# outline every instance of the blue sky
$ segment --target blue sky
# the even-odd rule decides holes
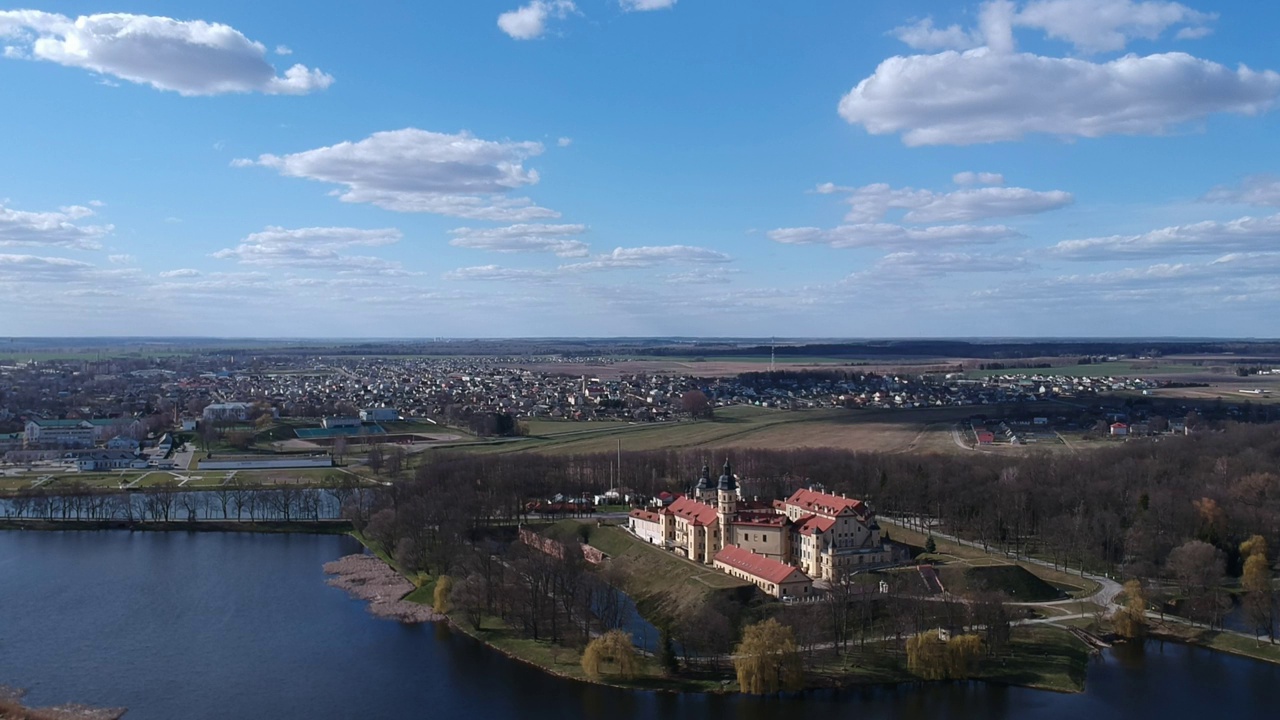
[[[1280,137],[1273,108],[1280,93],[1280,63],[1273,37],[1280,5],[1249,3],[1088,0],[714,2],[703,0],[470,0],[466,2],[221,2],[39,2],[0,10],[0,287],[7,297],[0,333],[12,335],[163,335],[452,337],[662,335],[817,336],[1280,336]]]

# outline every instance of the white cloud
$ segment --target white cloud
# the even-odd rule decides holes
[[[910,245],[971,244],[991,243],[1023,237],[1018,231],[1003,225],[980,226],[970,225],[952,225],[915,228],[886,223],[862,223],[826,229],[811,227],[781,228],[769,231],[766,235],[773,241],[785,244],[802,245],[827,245],[834,248],[897,247]]]
[[[549,271],[528,269],[505,268],[494,265],[486,265],[461,268],[445,273],[444,278],[448,280],[461,281],[544,281],[553,277],[554,273]]]
[[[626,12],[649,11],[673,8],[679,0],[619,0],[620,7]]]
[[[984,185],[1003,185],[1005,181],[1003,175],[998,173],[978,172],[978,173],[967,171],[955,174],[952,179],[954,184],[963,186]]]
[[[1013,26],[1016,19],[1016,7],[1012,0],[991,0],[983,5],[979,14],[979,31],[989,49],[997,53],[1011,53],[1014,49]]]
[[[1211,202],[1254,205],[1259,206],[1280,206],[1280,178],[1269,175],[1257,175],[1246,178],[1239,186],[1231,187],[1224,186],[1213,189],[1205,196],[1205,200]]]
[[[256,160],[238,159],[232,165],[239,167],[257,165],[278,170],[282,175],[344,185],[347,189],[337,195],[345,202],[370,203],[386,209],[403,212],[425,212],[474,219],[515,222],[559,216],[556,212],[536,206],[527,198],[505,196],[511,190],[538,182],[537,171],[526,170],[521,162],[544,151],[539,142],[486,141],[465,132],[448,134],[408,128],[394,131],[379,132],[357,142],[348,142],[283,156],[264,154]]]
[[[983,255],[964,253],[935,253],[915,251],[902,251],[889,254],[880,260],[869,270],[851,275],[846,281],[853,283],[910,281],[921,278],[936,278],[958,273],[976,273],[1013,272],[1031,269],[1036,266],[1024,257],[1003,255]]]
[[[569,147],[573,142],[572,138],[568,137],[560,137],[557,141],[558,147]]]
[[[369,256],[348,255],[341,251],[356,246],[383,246],[397,242],[402,234],[396,229],[365,230],[353,228],[323,227],[292,229],[268,227],[264,231],[247,236],[237,247],[220,250],[212,254],[213,258],[234,260],[243,265],[289,268],[310,268],[336,271],[339,275],[366,275],[397,276],[408,275],[400,263]]]
[[[1000,217],[1008,217],[1041,213],[1063,207],[1074,201],[1070,193],[1058,190],[1041,192],[1019,187],[990,187],[970,188],[944,193],[912,188],[893,188],[886,184],[875,184],[853,189],[836,187],[828,183],[818,187],[820,193],[846,192],[850,210],[846,217],[847,221],[861,224],[879,222],[890,209],[906,209],[904,220],[909,223],[963,222]],[[954,178],[960,184],[970,179],[962,172]],[[983,174],[989,182],[1003,177],[994,174]]]
[[[1176,33],[1175,38],[1179,40],[1190,40],[1201,39],[1213,33],[1213,29],[1206,27],[1187,27],[1180,30]]]
[[[84,225],[77,222],[95,214],[91,208],[82,206],[69,206],[50,212],[38,212],[20,211],[8,208],[0,201],[0,247],[29,246],[59,247],[86,250],[101,249],[100,239],[113,231],[112,225]]]
[[[533,0],[517,9],[502,13],[496,21],[502,31],[514,39],[525,40],[536,39],[546,33],[548,19],[563,19],[569,14],[576,11],[576,7],[571,0]]]
[[[965,50],[981,45],[981,38],[955,24],[942,28],[935,28],[932,17],[927,17],[913,24],[895,28],[890,34],[912,48],[926,51],[949,50]]]
[[[705,248],[681,245],[652,246],[629,248],[616,247],[611,253],[597,256],[590,261],[560,266],[560,270],[567,272],[585,272],[620,269],[647,268],[669,263],[682,263],[699,264],[731,262],[732,258],[727,254]]]
[[[1209,221],[1186,225],[1168,227],[1137,235],[1122,235],[1063,241],[1050,248],[1051,255],[1070,260],[1104,260],[1131,257],[1169,257],[1183,255],[1212,254],[1271,250],[1280,246],[1280,214],[1259,218],[1245,217],[1227,222]]]
[[[528,252],[539,252],[552,253],[561,257],[583,257],[589,255],[589,247],[586,243],[570,238],[583,234],[587,229],[585,225],[577,224],[550,225],[546,224],[518,224],[510,226],[495,228],[459,228],[449,231],[454,237],[449,243],[453,246],[507,253]]]
[[[1155,40],[1170,27],[1184,25],[1175,36],[1179,39],[1194,39],[1203,37],[1213,32],[1205,24],[1217,18],[1215,14],[1198,12],[1178,3],[1158,0],[1033,0],[1020,7],[1011,0],[990,0],[980,5],[977,29],[969,30],[955,24],[942,28],[936,27],[931,16],[895,29],[889,33],[913,49],[926,51],[965,50],[985,46],[998,53],[1012,53],[1016,46],[1014,31],[1018,28],[1033,28],[1044,32],[1048,37],[1069,42],[1079,51],[1089,53],[1121,51],[1133,39]]]
[[[1203,25],[1213,20],[1215,15],[1195,11],[1177,2],[1120,0],[1032,0],[1016,15],[1016,25],[1041,29],[1051,38],[1065,40],[1083,52],[1109,52],[1123,50],[1132,38],[1155,40],[1167,29],[1176,25],[1191,25],[1179,32],[1178,38],[1188,39],[1212,32]]]
[[[24,282],[63,281],[79,276],[95,268],[89,263],[56,257],[43,257],[30,255],[0,254],[0,279],[9,282]]]
[[[329,87],[334,79],[323,72],[296,64],[279,77],[274,67],[265,60],[266,48],[229,26],[197,20],[181,21],[165,17],[113,13],[71,17],[33,10],[0,11],[0,37],[9,37],[21,43],[5,53],[84,69],[184,95],[260,92],[270,94],[304,94]]]
[[[1273,307],[1280,296],[1276,293],[1280,276],[1280,252],[1259,252],[1227,254],[1204,263],[1164,263],[1097,273],[1064,275],[1044,280],[1040,279],[1003,283],[999,286],[973,293],[975,299],[1006,307],[1009,302],[1033,303],[1051,307],[1075,306],[1108,302],[1122,302],[1124,307],[1143,304],[1160,307],[1167,312],[1175,307],[1209,310],[1216,314],[1223,309],[1223,303],[1263,302],[1259,309]]]
[[[186,268],[167,271],[163,271],[158,274],[160,278],[189,278],[198,277],[202,274],[198,270]]]
[[[114,264],[127,265],[135,262],[134,256],[127,254],[112,254],[108,256],[108,262]]]
[[[1111,134],[1140,135],[1164,134],[1186,123],[1224,112],[1256,116],[1270,108],[1280,93],[1280,75],[1272,71],[1254,71],[1242,66],[1235,70],[1182,53],[1169,53],[1142,57],[1130,55],[1104,63],[979,49],[967,51],[889,58],[840,100],[839,113],[848,123],[861,125],[873,135],[900,133],[906,146],[955,145],[1017,140],[1032,132],[1069,137],[1098,137]]]
[[[292,55],[293,53],[292,49],[285,45],[277,45],[274,52],[278,55],[285,56]]]

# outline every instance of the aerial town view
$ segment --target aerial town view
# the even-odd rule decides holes
[[[0,9],[0,91],[8,98],[0,147],[0,720],[301,720],[460,717],[626,719],[852,717],[878,719],[1275,718],[1280,708],[1280,149],[1279,5],[1208,0],[897,0],[710,3],[703,0],[477,0],[465,2],[48,2]]]

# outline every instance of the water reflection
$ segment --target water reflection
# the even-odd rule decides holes
[[[1085,694],[1065,695],[975,683],[927,684],[815,692],[781,698],[633,692],[556,679],[503,656],[444,626],[403,626],[367,615],[362,604],[325,585],[320,566],[359,547],[350,538],[325,536],[100,532],[0,532],[0,682],[30,687],[32,701],[44,704],[77,701],[132,708],[126,720],[223,719],[322,720],[328,718],[537,718],[609,720],[718,717],[769,720],[799,717],[926,720],[1113,718],[1272,718],[1280,704],[1280,667],[1173,644],[1118,646],[1091,665]]]

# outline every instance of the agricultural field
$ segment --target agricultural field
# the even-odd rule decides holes
[[[717,409],[715,420],[649,424],[531,421],[527,438],[473,447],[473,451],[491,453],[532,451],[557,454],[580,454],[615,451],[619,448],[629,451],[704,448],[832,448],[861,451],[918,452],[957,452],[951,429],[954,423],[972,413],[969,408],[946,408],[899,411],[873,411],[834,409],[787,411],[745,406]]]

